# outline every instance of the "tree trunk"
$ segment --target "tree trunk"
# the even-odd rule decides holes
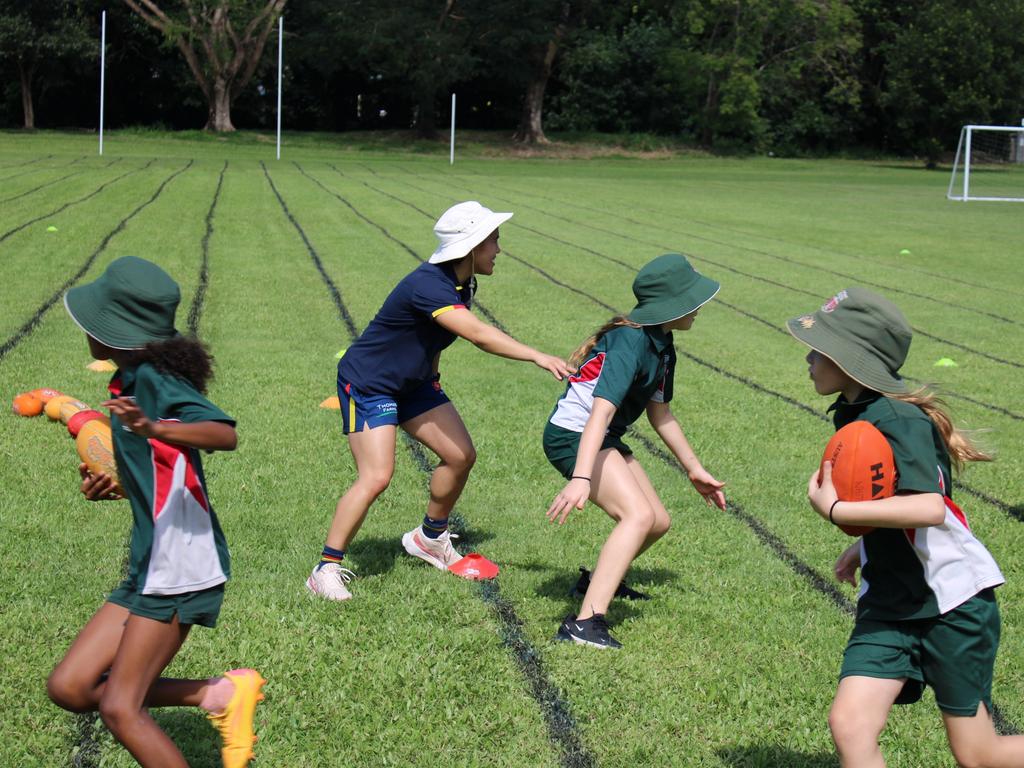
[[[35,129],[34,118],[34,108],[31,87],[32,83],[33,67],[30,65],[26,66],[23,62],[19,61],[18,66],[20,79],[24,121],[24,129]]]
[[[539,76],[530,82],[526,91],[519,125],[513,137],[514,141],[530,144],[546,144],[550,143],[543,130],[542,123],[542,114],[544,94],[546,89],[547,76]]]
[[[232,132],[236,130],[231,119],[231,107],[230,86],[223,77],[215,77],[212,83],[212,90],[209,100],[208,120],[204,130],[219,132]]]
[[[418,113],[416,123],[416,133],[420,138],[432,140],[438,137],[435,108],[435,90],[429,86],[425,86],[420,89],[418,104]]]
[[[546,144],[550,143],[543,131],[542,120],[543,102],[546,88],[561,41],[564,36],[569,19],[570,9],[569,3],[563,3],[561,11],[561,17],[539,60],[534,76],[526,89],[519,126],[513,137],[515,141],[531,144]]]

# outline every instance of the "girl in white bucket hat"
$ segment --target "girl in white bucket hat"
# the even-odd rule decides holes
[[[430,480],[430,497],[422,524],[403,536],[404,550],[434,566],[470,578],[493,577],[497,569],[490,561],[463,556],[454,549],[448,527],[448,515],[459,497],[475,461],[475,447],[458,412],[440,386],[439,355],[460,336],[490,354],[534,363],[561,380],[572,371],[565,361],[522,344],[470,312],[478,274],[492,275],[498,252],[498,228],[513,213],[496,213],[473,200],[450,207],[434,225],[439,244],[430,258],[398,283],[362,335],[344,354],[338,365],[338,390],[344,429],[357,467],[357,479],[338,502],[321,557],[306,583],[314,594],[337,601],[349,599],[352,572],[342,566],[345,551],[357,533],[372,503],[386,489],[392,477],[398,426],[441,459]]]

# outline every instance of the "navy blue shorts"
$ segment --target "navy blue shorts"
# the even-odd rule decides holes
[[[399,425],[450,401],[439,384],[439,375],[423,382],[410,393],[400,396],[363,394],[354,385],[338,377],[338,394],[340,402],[344,434],[361,431],[367,427],[371,429],[385,425]]]

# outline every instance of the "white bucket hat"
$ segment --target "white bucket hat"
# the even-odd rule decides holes
[[[452,206],[439,218],[434,227],[434,232],[440,242],[428,261],[435,264],[462,258],[485,239],[504,222],[514,215],[510,212],[495,212],[476,201],[467,201]]]

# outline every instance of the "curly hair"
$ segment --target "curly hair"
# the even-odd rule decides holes
[[[188,381],[201,393],[206,393],[207,384],[213,377],[213,358],[205,344],[193,336],[179,336],[166,341],[149,343],[144,348],[133,353],[132,364],[149,363],[162,372],[173,375]]]

